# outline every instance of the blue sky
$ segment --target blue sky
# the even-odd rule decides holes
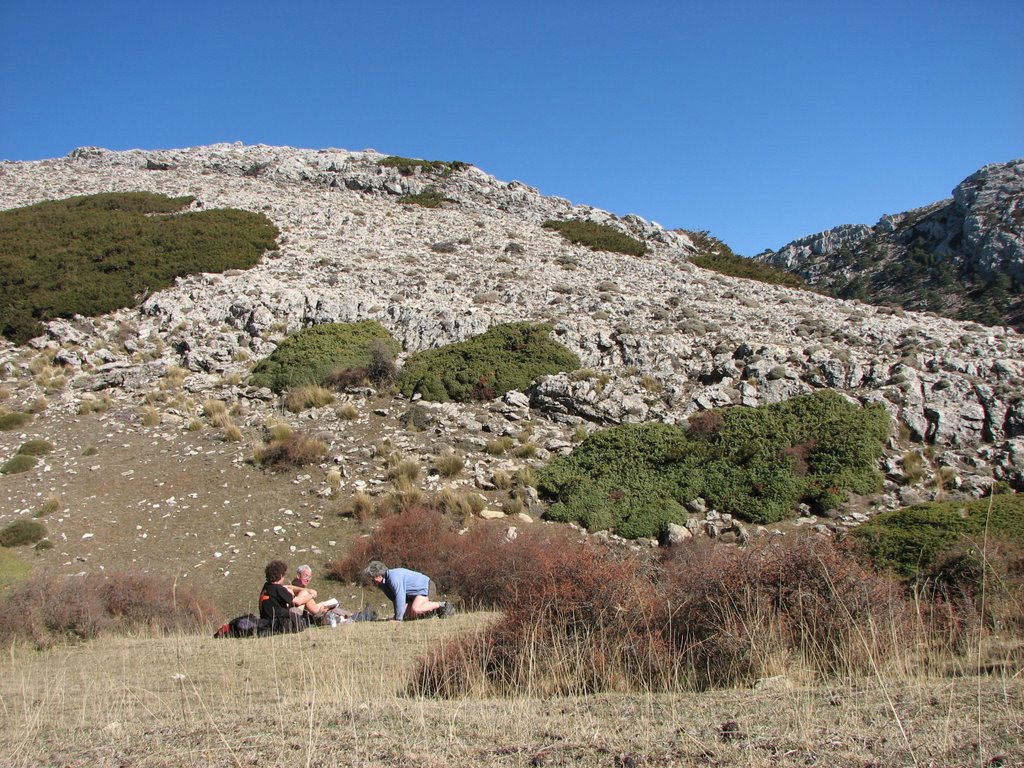
[[[1024,157],[1024,4],[1020,0],[745,2],[557,2],[445,2],[337,2],[106,1],[0,0],[0,159],[23,160],[63,156],[78,146],[155,149],[234,141],[314,148],[375,149],[389,154],[470,162],[502,180],[520,180],[548,194],[677,227],[710,231],[745,256],[842,223],[874,223],[880,217],[946,198],[957,183],[984,164]]]

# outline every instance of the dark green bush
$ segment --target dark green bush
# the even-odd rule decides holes
[[[38,461],[36,457],[32,455],[17,453],[0,467],[0,474],[15,474],[27,471],[33,468]]]
[[[792,514],[797,504],[804,501],[823,511],[839,503],[848,492],[867,493],[879,489],[882,479],[876,467],[888,433],[889,417],[878,404],[860,409],[832,390],[824,390],[788,401],[756,408],[732,407],[698,417],[690,430],[662,424],[627,424],[594,433],[581,442],[570,455],[556,458],[538,472],[538,489],[554,502],[546,513],[550,519],[579,522],[591,530],[608,529],[629,538],[656,535],[667,522],[680,522],[686,518],[682,503],[701,496],[716,509],[756,523],[774,522]]]
[[[369,369],[373,365],[380,366],[382,357],[388,352],[392,354],[398,351],[399,345],[377,321],[367,320],[353,323],[339,323],[316,325],[290,335],[281,342],[271,355],[260,362],[255,368],[249,382],[254,386],[265,386],[279,392],[294,386],[313,384],[322,386],[332,374],[355,368]]]
[[[408,397],[419,393],[426,401],[449,401],[489,400],[515,389],[525,389],[536,377],[576,369],[580,364],[578,357],[561,345],[550,339],[551,324],[520,322],[494,326],[484,333],[465,341],[411,355],[406,362],[401,376],[401,392]]]
[[[0,546],[9,547],[32,545],[46,537],[47,531],[46,526],[36,520],[18,519],[0,529]]]
[[[721,274],[791,287],[809,289],[804,280],[795,274],[757,262],[752,259],[736,255],[727,244],[705,231],[697,231],[679,230],[689,237],[698,250],[698,254],[688,259],[697,266],[715,271]]]
[[[27,413],[15,411],[13,412],[0,415],[0,430],[10,430],[19,428],[28,423],[31,419],[31,415]]]
[[[868,555],[880,567],[889,568],[905,576],[914,576],[921,570],[929,568],[939,555],[969,540],[980,541],[987,531],[990,538],[1004,538],[1024,547],[1024,494],[1003,494],[979,500],[935,502],[908,507],[879,515],[852,531],[852,535],[862,542]]]
[[[394,156],[389,156],[379,161],[379,166],[397,168],[402,175],[407,176],[412,175],[417,167],[421,169],[421,173],[435,174],[443,176],[449,176],[456,172],[468,168],[470,164],[459,161],[434,161]]]
[[[0,212],[0,334],[19,344],[41,332],[40,321],[77,314],[95,315],[134,305],[142,294],[172,285],[176,277],[199,272],[215,272],[253,266],[265,251],[276,247],[277,229],[264,215],[237,210],[213,210],[177,213],[194,199],[190,197],[172,198],[150,193],[112,193],[45,202],[22,208]]]
[[[548,220],[541,226],[560,232],[569,242],[586,246],[594,250],[600,250],[621,253],[629,255],[640,256],[644,255],[647,251],[646,245],[640,241],[622,233],[610,226],[587,221],[564,221]]]
[[[53,446],[50,442],[42,439],[33,439],[27,441],[21,445],[17,451],[17,454],[33,456],[40,456],[52,452]]]

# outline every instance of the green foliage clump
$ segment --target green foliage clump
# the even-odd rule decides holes
[[[421,192],[414,194],[401,196],[398,201],[403,204],[416,205],[427,208],[439,208],[447,199],[440,190],[434,187],[428,187]]]
[[[573,243],[583,245],[595,250],[600,250],[621,253],[628,255],[641,256],[647,252],[646,246],[643,242],[622,233],[612,227],[594,222],[574,220],[570,221],[547,220],[541,225],[545,228],[555,230],[562,234],[564,238]]]
[[[24,519],[19,519],[10,523],[0,530],[0,547],[14,547],[34,544],[47,536],[47,530],[44,524],[34,520]]]
[[[377,163],[383,167],[390,167],[398,169],[399,173],[404,176],[410,176],[415,172],[416,168],[420,168],[422,173],[435,174],[446,177],[469,167],[468,163],[457,161],[437,161],[425,160],[395,156],[388,156]]]
[[[256,366],[250,378],[250,384],[259,387],[268,387],[277,392],[301,385],[322,385],[333,372],[368,367],[374,362],[374,349],[383,345],[394,354],[401,347],[377,321],[366,320],[352,323],[337,323],[316,325],[287,336],[271,354]]]
[[[15,411],[4,414],[0,414],[0,430],[10,430],[19,428],[28,423],[31,419],[31,415],[23,412]]]
[[[863,544],[868,555],[880,567],[889,568],[905,576],[912,576],[932,565],[939,555],[968,540],[981,540],[987,531],[989,537],[1009,539],[1024,547],[1024,494],[1003,494],[979,500],[934,502],[912,506],[881,514],[853,530],[851,534]]]
[[[804,289],[809,289],[807,283],[797,275],[735,254],[727,244],[705,231],[697,231],[679,230],[689,237],[698,250],[698,254],[689,258],[694,265],[730,276],[754,280],[765,283]]]
[[[19,344],[41,332],[41,321],[78,314],[92,316],[135,304],[139,295],[171,285],[176,277],[199,272],[217,272],[254,266],[265,251],[275,248],[278,229],[262,214],[230,209],[179,213],[194,197],[173,198],[142,192],[81,196],[0,212],[0,334]]]
[[[869,493],[879,489],[882,478],[876,467],[888,433],[889,417],[879,405],[857,408],[833,390],[826,390],[759,408],[735,407],[701,414],[689,429],[661,424],[627,424],[596,432],[582,441],[571,454],[554,459],[538,473],[538,489],[553,502],[546,515],[554,520],[579,522],[591,530],[608,529],[628,538],[657,535],[666,523],[685,521],[684,502],[700,497],[721,512],[759,523],[774,522],[792,514],[797,504],[804,501],[823,511],[836,505],[850,492]]]
[[[401,393],[410,397],[417,393],[427,400],[442,402],[449,401],[489,400],[515,389],[525,389],[536,377],[579,368],[579,357],[549,338],[553,326],[545,323],[518,322],[494,326],[484,333],[465,341],[411,355],[405,363],[401,380]]]
[[[36,457],[32,455],[17,453],[0,467],[0,474],[15,474],[27,471],[33,468],[38,461]]]

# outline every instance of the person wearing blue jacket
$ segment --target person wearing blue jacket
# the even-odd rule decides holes
[[[400,621],[435,616],[447,618],[454,614],[454,609],[449,602],[437,602],[430,599],[430,578],[424,574],[407,568],[389,568],[381,561],[372,561],[363,571],[366,578],[376,584],[392,601],[395,610],[394,621]]]

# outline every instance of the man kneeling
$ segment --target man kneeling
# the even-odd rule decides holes
[[[363,571],[364,577],[376,584],[392,601],[395,610],[394,621],[400,621],[435,616],[447,618],[454,614],[454,609],[450,603],[433,601],[429,598],[431,584],[429,577],[419,572],[403,568],[388,568],[381,561],[372,561]]]

